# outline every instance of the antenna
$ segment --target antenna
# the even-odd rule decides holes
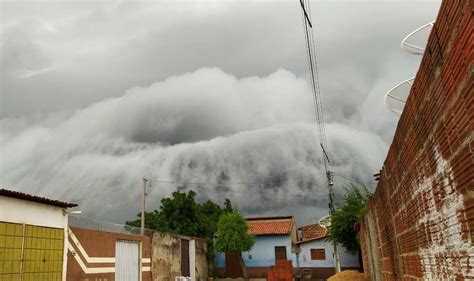
[[[401,48],[409,53],[419,55],[423,55],[434,23],[434,21],[422,26],[410,33],[402,40],[401,44]],[[398,84],[388,91],[384,99],[385,104],[389,110],[395,113],[401,114],[402,113],[407,99],[414,81],[415,77],[413,77]]]
[[[423,54],[431,31],[434,24],[434,21],[421,26],[409,34],[402,40],[401,44],[401,48],[410,53],[419,55]]]
[[[406,80],[398,84],[388,91],[385,97],[384,101],[386,105],[389,110],[395,113],[401,114],[405,105],[407,98],[409,94],[414,81],[415,77]]]
[[[325,228],[328,228],[331,224],[331,220],[330,215],[326,215],[326,216],[321,217],[318,222],[318,224]]]

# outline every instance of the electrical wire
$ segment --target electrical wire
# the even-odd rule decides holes
[[[282,179],[282,177],[276,177],[271,180],[252,182],[239,182],[221,183],[199,182],[172,181],[161,180],[155,179],[146,179],[150,182],[171,184],[182,185],[197,185],[199,189],[205,189],[207,186],[210,191],[210,187],[222,187],[234,185],[249,185],[247,186],[256,185],[263,185],[268,184],[273,181],[274,182]],[[78,202],[93,199],[107,195],[114,192],[117,193],[128,191],[130,191],[129,189],[123,190],[118,190],[114,189],[108,191],[89,196],[73,200],[70,201],[74,202]],[[318,177],[326,173],[316,173],[308,175],[296,177],[286,178],[286,180],[291,180],[307,178],[312,177]],[[220,190],[215,188],[211,191],[236,193],[240,192],[232,189],[226,190]],[[249,191],[240,191],[247,194]]]
[[[183,181],[185,182],[175,181],[170,181],[155,179],[147,179],[147,181],[154,182],[164,183],[175,184],[192,185],[213,186],[239,185],[253,185],[268,184],[269,181],[277,181],[285,178],[283,177],[275,177],[272,179],[263,181],[249,182],[231,182],[227,183],[223,182],[222,183],[216,182],[189,182]],[[305,178],[312,177],[325,174],[326,173],[314,173],[316,174],[312,174],[303,176],[287,178],[289,180]]]
[[[362,179],[355,177],[342,175],[337,173],[335,173],[336,176],[341,178],[342,179],[349,180],[347,181],[354,182],[360,184],[366,185],[373,188],[374,182],[366,181]]]
[[[314,38],[311,12],[309,0],[300,0],[302,8],[302,17],[304,30],[305,44],[306,51],[311,81],[311,86],[313,94],[313,104],[315,115],[315,119],[317,126],[319,141],[322,151],[326,173],[328,176],[328,180],[330,180],[330,173],[328,165],[329,161],[328,153],[328,147],[327,143],[323,107],[320,89],[318,66],[316,52],[316,46]],[[309,10],[306,13],[305,7]]]

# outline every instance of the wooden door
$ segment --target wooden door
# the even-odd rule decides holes
[[[237,256],[242,254],[239,252],[228,252],[225,254],[226,268],[226,277],[229,278],[238,278],[243,277],[243,275],[241,267],[239,260],[239,256]]]
[[[275,260],[287,260],[286,246],[276,246],[275,249]]]
[[[181,276],[190,277],[190,266],[189,247],[189,240],[183,239],[181,239]]]

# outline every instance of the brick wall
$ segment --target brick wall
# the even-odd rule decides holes
[[[413,86],[398,124],[395,135],[387,156],[375,194],[368,204],[366,214],[362,221],[360,238],[365,269],[373,280],[437,280],[452,277],[459,279],[474,279],[474,248],[472,243],[474,231],[474,92],[473,81],[474,41],[473,0],[443,0]]]

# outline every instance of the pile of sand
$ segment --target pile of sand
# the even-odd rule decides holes
[[[347,270],[336,274],[327,279],[329,281],[369,281],[369,278],[364,275],[364,274],[354,270]]]

